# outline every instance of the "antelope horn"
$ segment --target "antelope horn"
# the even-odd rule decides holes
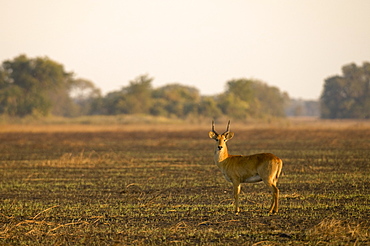
[[[230,119],[228,122],[226,131],[222,134],[224,134],[229,132],[230,123]]]
[[[212,120],[212,132],[213,132],[218,135],[220,135],[215,131],[214,126],[214,120]]]

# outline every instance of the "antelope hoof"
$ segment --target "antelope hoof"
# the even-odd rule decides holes
[[[277,214],[278,211],[276,210],[270,210],[268,214],[271,215]]]

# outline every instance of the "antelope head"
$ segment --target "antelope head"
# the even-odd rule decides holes
[[[213,120],[212,123],[212,131],[209,132],[209,136],[210,138],[215,140],[218,143],[216,147],[216,151],[228,150],[227,149],[226,142],[231,139],[233,138],[234,134],[232,131],[231,133],[229,129],[230,127],[230,121],[229,119],[227,126],[226,131],[221,134],[219,134],[215,131],[214,122]]]

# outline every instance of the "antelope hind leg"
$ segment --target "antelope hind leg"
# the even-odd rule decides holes
[[[272,193],[272,202],[271,206],[269,210],[269,214],[277,213],[278,211],[278,204],[279,194],[279,190],[275,184],[270,184],[269,186],[271,187]]]

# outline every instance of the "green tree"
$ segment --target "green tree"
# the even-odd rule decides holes
[[[72,74],[70,73],[66,73],[63,66],[47,58],[42,58],[28,59],[25,55],[21,55],[11,60],[4,61],[2,65],[0,80],[0,107],[1,113],[6,113],[11,115],[22,116],[34,114],[48,115],[52,110],[53,106],[58,103],[52,100],[58,90],[66,94],[71,82]]]
[[[201,116],[208,117],[215,119],[216,119],[222,116],[222,112],[220,108],[219,108],[217,104],[216,97],[212,96],[203,96],[201,99],[201,101],[199,107],[199,113]]]
[[[174,116],[178,117],[183,118],[191,114],[198,114],[198,105],[200,101],[200,96],[199,92],[196,88],[182,85],[174,83],[164,86],[157,89],[153,91],[153,97],[156,102],[152,108],[152,112],[164,112],[159,108],[163,108],[167,115],[165,116]]]
[[[218,104],[219,109],[220,108],[223,115],[227,115],[236,119],[244,120],[249,116],[248,113],[250,109],[250,103],[241,99],[237,96],[232,93],[228,92],[226,92],[218,96],[217,100]]]
[[[226,89],[225,93],[219,96],[219,105],[224,115],[228,115],[237,119],[245,119],[252,116],[252,112],[254,107],[256,107],[254,92],[252,87],[253,81],[246,79],[238,79],[234,80],[228,81],[226,85]]]
[[[254,91],[255,96],[259,106],[258,110],[253,113],[259,117],[273,116],[274,117],[285,117],[285,106],[289,101],[289,97],[287,93],[283,93],[276,87],[270,86],[265,83],[259,81],[255,81],[252,86]]]
[[[100,111],[101,114],[105,114],[110,115],[118,114],[127,113],[122,111],[118,108],[121,100],[123,100],[124,96],[125,96],[122,90],[120,91],[114,91],[109,93],[103,98],[102,103],[102,107]]]
[[[23,100],[24,102],[23,92],[21,88],[17,86],[7,86],[0,89],[0,113],[9,115],[14,116],[19,114],[19,105],[20,105],[24,104]]]
[[[149,114],[152,103],[152,84],[153,78],[151,78],[147,75],[142,75],[129,82],[129,86],[123,87],[121,91],[117,91],[109,93],[103,100],[103,109],[104,113],[109,114]]]
[[[76,105],[76,108],[78,115],[87,115],[96,114],[100,111],[101,107],[101,101],[102,99],[101,90],[95,86],[93,82],[85,79],[75,79],[71,85],[70,92],[69,94],[73,101]]]
[[[370,63],[364,62],[362,67],[359,67],[355,64],[346,65],[342,67],[343,76],[332,76],[325,80],[323,92],[321,96],[321,117],[330,119],[341,118],[351,118],[370,119]]]
[[[282,117],[285,115],[284,110],[285,103],[288,96],[286,93],[281,93],[278,88],[269,86],[261,81],[246,79],[235,79],[227,82],[227,87],[226,92],[218,97],[219,106],[224,115],[228,115],[237,119],[243,120],[249,118],[261,118],[269,116]]]

